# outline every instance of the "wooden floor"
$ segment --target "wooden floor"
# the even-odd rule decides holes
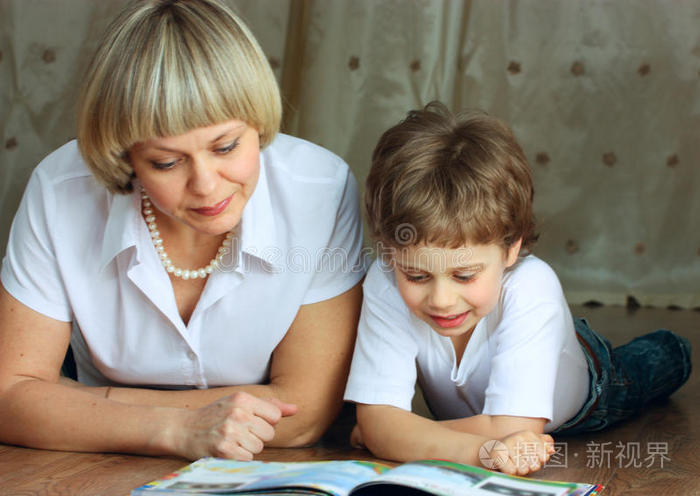
[[[572,307],[575,316],[586,317],[591,327],[608,337],[614,346],[623,344],[634,336],[662,328],[669,329],[689,339],[693,348],[692,361],[696,368],[685,385],[662,404],[653,405],[645,412],[619,426],[594,434],[585,434],[566,439],[559,439],[567,449],[567,468],[548,467],[535,474],[536,478],[602,483],[606,486],[604,495],[700,495],[700,377],[697,369],[700,365],[700,311],[643,308],[631,309],[620,307]]]
[[[543,479],[598,483],[605,485],[602,495],[700,495],[700,379],[695,371],[687,383],[666,402],[652,406],[646,412],[618,427],[599,433],[559,439],[560,456],[533,477]],[[36,450],[0,445],[0,495],[127,495],[132,489],[188,464],[184,459],[103,454],[68,453]],[[607,336],[614,345],[622,344],[634,336],[659,328],[668,328],[690,339],[693,346],[693,363],[698,364],[700,348],[700,311],[651,309],[643,308],[631,311],[621,307],[604,307],[594,308],[574,307],[573,315],[586,317],[592,327]],[[374,459],[367,451],[351,449],[348,444],[348,436],[354,421],[352,408],[348,407],[318,446],[304,449],[267,449],[257,458],[268,461],[296,461],[342,459]]]

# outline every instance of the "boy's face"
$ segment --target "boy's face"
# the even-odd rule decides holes
[[[477,323],[495,307],[500,295],[502,277],[505,270],[516,262],[521,242],[517,242],[507,250],[497,244],[479,245],[468,245],[455,249],[442,248],[430,245],[424,245],[405,247],[396,251],[394,258],[396,279],[399,291],[406,305],[416,316],[427,323],[439,334],[449,337],[459,336],[472,330]]]

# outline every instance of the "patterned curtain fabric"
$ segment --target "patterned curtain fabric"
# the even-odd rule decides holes
[[[553,0],[228,0],[255,32],[279,80],[285,103],[285,131],[317,143],[344,157],[362,184],[367,173],[371,152],[382,131],[400,120],[408,110],[438,98],[454,109],[478,107],[506,120],[513,128],[532,164],[536,190],[535,205],[542,235],[534,253],[549,262],[559,275],[570,303],[597,302],[622,304],[631,296],[641,304],[700,307],[700,135],[700,0],[592,0],[585,2]],[[44,155],[74,136],[74,107],[82,73],[99,35],[124,3],[118,0],[0,0],[0,253],[4,252],[9,225],[31,170]]]

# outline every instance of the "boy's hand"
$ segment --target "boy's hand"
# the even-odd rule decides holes
[[[252,460],[254,455],[261,452],[265,442],[273,439],[275,432],[274,427],[282,417],[296,414],[297,406],[276,399],[264,400],[244,392],[240,392],[223,398],[196,410],[183,411],[184,422],[174,434],[178,438],[176,451],[186,458],[195,459],[205,456],[229,458],[244,461]]]
[[[519,475],[525,475],[539,470],[554,452],[553,438],[547,434],[537,434],[531,431],[521,431],[509,435],[499,440],[488,441],[482,445],[479,451],[479,459],[486,468],[498,470],[508,474]]]

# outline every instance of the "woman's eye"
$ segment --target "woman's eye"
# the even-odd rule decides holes
[[[237,146],[239,142],[239,140],[237,139],[233,141],[233,142],[226,146],[217,148],[215,150],[216,153],[221,154],[226,154],[234,150]]]
[[[177,162],[177,160],[171,160],[173,161],[161,162],[155,161],[151,161],[152,164],[155,169],[162,170],[166,170],[172,168]]]

